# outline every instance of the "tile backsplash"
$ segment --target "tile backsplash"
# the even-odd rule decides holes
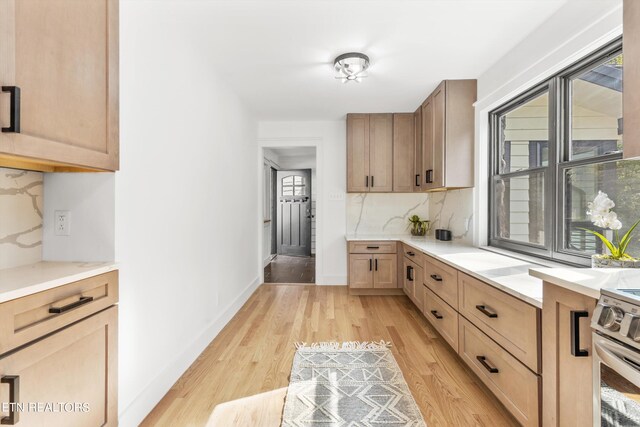
[[[0,168],[0,269],[15,267],[22,265],[38,262],[42,259],[43,206],[43,174],[37,172]]]
[[[415,214],[426,220],[429,216],[429,195],[418,193],[397,194],[389,193],[352,193],[347,195],[347,234],[357,234],[361,235],[374,234],[409,234],[408,218]]]
[[[473,240],[473,188],[454,190],[430,193],[429,216],[433,224],[432,229],[441,228],[452,230],[453,239],[465,243],[472,244]]]

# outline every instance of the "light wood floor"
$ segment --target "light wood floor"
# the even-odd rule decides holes
[[[371,340],[392,341],[392,350],[428,426],[510,426],[518,424],[431,327],[406,296],[349,296],[346,287],[286,285],[262,285],[143,422],[144,426],[278,426],[296,342]]]

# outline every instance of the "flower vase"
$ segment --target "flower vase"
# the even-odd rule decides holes
[[[592,261],[592,268],[640,268],[640,260],[636,259],[612,259],[605,255],[601,255],[592,255],[591,259]]]
[[[421,223],[416,223],[412,225],[411,230],[411,234],[414,236],[423,236],[425,235],[427,230],[425,226]]]

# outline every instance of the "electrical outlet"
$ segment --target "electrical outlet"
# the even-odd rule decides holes
[[[55,235],[60,236],[70,236],[70,211],[64,210],[58,210],[60,211],[55,211],[54,216]]]

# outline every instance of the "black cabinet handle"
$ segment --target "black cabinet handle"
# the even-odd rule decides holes
[[[5,425],[16,425],[19,421],[19,413],[16,409],[16,404],[19,403],[19,398],[20,390],[19,392],[20,376],[2,376],[0,383],[9,385],[9,415],[0,419],[0,424]]]
[[[20,88],[16,86],[1,86],[2,92],[8,92],[10,95],[10,123],[9,127],[2,127],[2,132],[7,133],[20,133],[21,129],[20,128]]]
[[[379,249],[379,246],[368,246],[365,248],[370,249]]]
[[[421,185],[420,174],[416,174],[415,177],[415,186],[419,186]]]
[[[443,281],[442,277],[436,274],[433,274],[429,276],[435,281],[439,282]]]
[[[378,260],[376,257],[375,262],[375,271],[378,271]]]
[[[415,256],[415,253],[411,251],[409,251],[408,250],[407,255],[412,257]]]
[[[488,317],[491,318],[497,318],[498,316],[498,314],[489,310],[485,305],[476,305],[476,309],[480,311]]]
[[[407,280],[412,281],[414,280],[414,276],[413,274],[414,268],[411,266],[407,266]]]
[[[93,301],[93,297],[88,296],[86,297],[82,297],[77,301],[69,304],[62,307],[53,307],[49,308],[49,313],[54,314],[60,314],[68,311]]]
[[[374,185],[374,176],[371,176],[371,186],[373,189]]]
[[[433,183],[433,179],[432,174],[433,176],[433,170],[429,169],[431,170],[427,170],[425,175],[426,179],[426,183]]]
[[[372,265],[372,259],[369,259],[369,271],[372,271],[373,270]]]
[[[580,340],[580,318],[588,318],[589,316],[588,311],[570,311],[571,345],[571,354],[575,357],[586,357],[589,355],[589,351],[585,349],[581,349]]]
[[[368,189],[369,185],[369,176],[366,176],[365,179],[365,187],[367,187]]]
[[[489,373],[499,373],[499,369],[492,366],[488,363],[486,357],[484,356],[476,356],[476,358],[483,366]]]
[[[433,316],[437,319],[439,320],[443,318],[443,316],[438,313],[437,310],[432,310],[430,311]]]

